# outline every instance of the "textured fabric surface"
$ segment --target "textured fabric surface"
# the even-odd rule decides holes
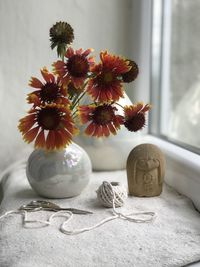
[[[200,214],[194,209],[190,200],[176,192],[166,185],[163,192],[160,197],[144,198],[129,197],[124,207],[117,209],[126,213],[134,211],[155,211],[157,216],[154,222],[150,223],[138,224],[118,219],[110,222],[97,229],[75,236],[69,236],[65,235],[59,231],[59,227],[65,218],[55,218],[52,226],[38,228],[36,224],[34,229],[26,229],[22,227],[22,220],[21,215],[12,215],[0,221],[0,267],[50,267],[107,266],[111,267],[132,266],[140,267],[183,266],[189,263],[200,260]],[[111,210],[104,208],[98,204],[95,191],[104,180],[111,181],[119,181],[126,185],[126,175],[125,171],[119,171],[115,172],[101,172],[93,173],[90,183],[81,195],[77,197],[69,199],[52,200],[61,206],[78,208],[93,211],[94,215],[75,215],[74,220],[70,223],[69,227],[81,228],[91,226],[103,219],[111,215]],[[20,205],[25,204],[35,199],[41,199],[32,190],[27,181],[25,174],[24,164],[17,164],[15,168],[3,177],[1,186],[2,196],[0,215],[9,210],[17,209]],[[45,219],[52,213],[48,212],[36,212],[29,214],[29,218]]]

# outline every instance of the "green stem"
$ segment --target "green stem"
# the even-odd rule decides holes
[[[74,115],[78,116],[76,114],[77,110],[76,108],[72,114],[72,118]]]
[[[86,93],[86,91],[84,91],[85,88],[88,82],[89,81],[86,81],[82,88],[83,93],[80,95],[80,94],[75,97],[72,102],[71,110],[73,110],[75,107],[83,97]]]
[[[80,96],[81,97],[77,98],[78,99],[74,102],[76,103],[73,103],[72,109],[76,108],[75,107],[84,96],[86,93],[86,91],[84,91],[83,92]],[[87,82],[86,82],[83,87],[83,90],[85,90],[84,89],[87,84]]]
[[[74,119],[78,116],[77,114],[74,116],[71,117]]]
[[[87,91],[83,92],[79,98],[78,97],[76,101],[74,102],[76,103],[73,103],[72,107],[72,111],[76,106],[86,93],[86,92]]]
[[[72,108],[73,110],[74,102],[75,104],[80,95],[76,95],[72,101]]]

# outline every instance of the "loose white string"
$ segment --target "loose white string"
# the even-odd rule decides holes
[[[26,229],[28,223],[40,223],[45,225],[43,226],[47,226],[51,224],[52,223],[48,220],[49,221],[37,220],[28,220],[28,212],[24,210],[10,210],[12,211],[7,211],[6,213],[1,216],[0,215],[0,220],[10,215],[14,214],[18,214],[22,215],[23,221],[23,225]]]
[[[11,210],[9,211],[8,211],[4,214],[1,216],[0,215],[0,220],[8,216],[8,215],[15,214],[19,214],[23,215],[24,218],[24,211],[20,210],[21,211],[17,210]]]
[[[131,222],[138,223],[142,223],[151,222],[155,217],[155,213],[153,212],[136,212],[138,213],[133,212],[129,214],[125,214],[116,211],[115,203],[116,199],[116,195],[112,185],[110,183],[106,182],[107,184],[107,186],[109,186],[113,195],[113,204],[112,208],[113,216],[106,218],[101,221],[93,226],[85,228],[71,230],[67,230],[65,227],[72,219],[73,218],[73,214],[71,213],[66,221],[63,223],[62,224],[60,228],[61,232],[68,235],[74,235],[82,233],[88,231],[90,231],[110,221],[118,218],[121,219],[127,220]],[[136,218],[132,216],[139,216],[137,215],[141,215],[144,217],[148,216],[146,217],[148,218]],[[54,218],[56,215],[57,214],[53,214]],[[59,216],[58,212],[57,215]]]
[[[27,228],[30,223],[39,223],[44,225],[42,227],[51,225],[52,219],[58,217],[63,217],[67,219],[61,224],[60,229],[61,232],[67,235],[75,235],[88,231],[90,231],[101,226],[109,221],[117,219],[117,218],[130,221],[130,222],[139,223],[144,223],[151,222],[155,217],[155,213],[153,212],[133,212],[128,214],[120,213],[122,212],[117,212],[115,204],[116,196],[113,188],[111,184],[107,182],[106,181],[107,184],[110,188],[112,192],[113,196],[113,203],[112,208],[113,216],[111,216],[102,220],[98,223],[90,227],[81,228],[79,229],[67,230],[66,227],[69,222],[73,219],[73,213],[69,211],[59,211],[54,213],[49,217],[47,221],[39,220],[28,220],[27,211],[21,210],[12,210],[5,213],[4,215],[0,216],[0,220],[12,214],[21,214],[23,218],[23,226]],[[137,216],[143,216],[138,218],[137,217]]]

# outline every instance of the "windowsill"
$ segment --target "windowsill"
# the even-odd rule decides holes
[[[166,165],[166,172],[165,179],[166,183],[175,188],[179,192],[185,195],[191,199],[194,203],[196,207],[200,210],[200,199],[199,195],[200,189],[200,179],[199,156],[160,139],[149,135],[141,136],[141,137],[134,140],[135,145],[143,143],[152,143],[158,146],[164,153],[166,157],[167,164]],[[200,266],[200,263],[195,263],[186,266],[196,267]],[[17,181],[20,179],[17,175]],[[120,177],[123,179],[120,173]],[[10,205],[10,201],[8,197],[9,203]],[[10,199],[13,201],[13,198]]]
[[[185,195],[192,200],[197,210],[200,211],[200,156],[185,149],[179,147],[166,141],[150,135],[145,136],[141,137],[140,143],[152,143],[158,146],[162,150],[166,157],[166,169],[165,182],[174,188],[179,192],[184,195]]]
[[[163,192],[160,197],[150,198],[141,198],[131,197],[126,200],[126,207],[123,208],[124,212],[134,210],[139,212],[144,211],[152,211],[156,213],[156,217],[154,223],[146,224],[133,224],[121,221],[112,225],[106,224],[95,233],[87,235],[88,238],[80,238],[79,247],[73,246],[74,238],[68,238],[68,247],[71,248],[70,253],[74,255],[74,262],[76,267],[76,259],[80,259],[81,255],[84,257],[85,253],[80,253],[82,247],[89,241],[92,248],[91,250],[92,256],[88,258],[93,262],[99,262],[106,265],[112,262],[121,262],[120,267],[124,264],[128,266],[136,266],[140,265],[145,261],[144,266],[163,266],[161,265],[173,266],[176,261],[176,266],[184,266],[185,264],[199,259],[199,249],[198,228],[194,227],[198,224],[199,216],[191,206],[191,202],[187,198],[180,196],[170,188],[164,186]],[[20,225],[21,220],[14,220],[11,216],[3,225],[2,232],[3,238],[1,244],[7,254],[6,260],[7,262],[6,266],[10,266],[10,253],[15,249],[12,258],[12,262],[24,262],[25,257],[38,242],[35,242],[31,247],[26,245],[32,237],[38,239],[43,246],[44,253],[37,254],[37,249],[34,249],[33,257],[38,259],[42,264],[47,257],[52,261],[59,261],[49,254],[49,246],[55,243],[57,247],[62,247],[66,242],[66,238],[60,238],[60,233],[57,231],[56,226],[47,228],[24,231]],[[88,187],[83,192],[81,197],[60,200],[61,206],[81,207],[79,208],[93,211],[94,215],[88,219],[88,225],[92,225],[102,218],[110,215],[108,210],[100,207],[95,200],[96,195],[95,191],[105,178],[109,181],[116,181],[125,184],[127,180],[125,169],[124,171],[113,172],[107,173],[95,172]],[[3,186],[4,197],[2,204],[2,212],[15,209],[24,203],[28,203],[32,199],[39,198],[30,189],[26,178],[25,169],[25,164],[21,164],[16,166],[12,173],[6,177]],[[97,258],[102,249],[103,240],[109,240],[109,247],[112,247],[113,253],[109,253],[109,249],[104,249],[104,260],[98,259]],[[66,254],[66,248],[64,251],[60,251],[59,257],[67,259]],[[80,226],[80,222],[75,219],[72,229]],[[32,217],[39,220],[41,213],[35,213]],[[93,242],[95,242],[97,236],[99,246],[95,246],[93,250]],[[32,266],[32,260],[30,260],[26,266]],[[133,250],[136,252],[135,257],[133,257]],[[118,245],[114,246],[117,239]],[[118,252],[123,251],[123,256]],[[2,259],[0,255],[0,266]],[[23,239],[19,238],[23,234]],[[12,241],[17,239],[17,243]],[[118,234],[116,240],[116,232]],[[50,240],[47,236],[51,236]],[[88,240],[85,244],[84,240]],[[182,222],[182,227],[179,226]],[[99,239],[102,240],[99,244]],[[149,253],[147,258],[146,253]],[[193,256],[191,256],[194,250]]]

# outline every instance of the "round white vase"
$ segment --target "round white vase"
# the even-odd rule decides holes
[[[49,198],[66,198],[73,197],[79,195],[89,182],[90,176],[92,171],[91,162],[89,157],[85,150],[78,145],[73,143],[61,151],[48,152],[40,149],[34,150],[28,159],[26,170],[26,174],[29,182],[34,191],[40,195]]]

